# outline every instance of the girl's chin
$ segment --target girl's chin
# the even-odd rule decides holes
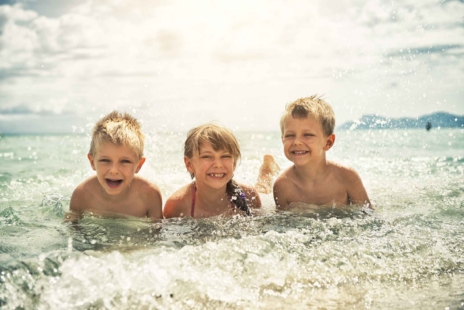
[[[201,182],[201,184],[214,189],[221,189],[225,187],[229,181],[231,179],[225,179],[221,180],[209,180],[205,182]],[[197,182],[198,184],[198,181]]]

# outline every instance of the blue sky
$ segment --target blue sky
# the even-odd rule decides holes
[[[366,0],[316,1],[224,1],[218,0],[188,1],[101,0],[97,1],[62,1],[2,0],[0,7],[0,132],[88,132],[98,118],[114,109],[130,112],[142,120],[145,130],[185,130],[204,122],[216,120],[235,130],[278,130],[280,116],[286,104],[298,98],[321,93],[334,107],[338,125],[373,112],[386,117],[418,116],[439,110],[464,115],[464,1],[411,0],[399,1]]]

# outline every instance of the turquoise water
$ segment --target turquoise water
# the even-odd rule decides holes
[[[86,135],[56,136],[1,136],[0,144],[0,308],[5,309],[195,309],[214,308],[247,309],[261,308],[392,309],[464,309],[464,129],[436,129],[429,132],[422,130],[390,130],[338,132],[335,147],[327,153],[329,158],[354,167],[362,177],[376,210],[372,215],[363,215],[357,208],[296,210],[292,213],[276,213],[271,195],[263,195],[264,209],[254,218],[176,219],[155,222],[139,219],[109,219],[90,216],[73,225],[63,221],[74,186],[93,173],[86,158],[90,138]],[[140,174],[160,185],[165,200],[177,188],[190,181],[182,160],[182,144],[185,133],[163,133],[149,132],[147,136],[146,163]],[[282,169],[289,165],[282,151],[278,132],[238,132],[243,158],[235,174],[238,180],[254,184],[263,153],[273,153]]]

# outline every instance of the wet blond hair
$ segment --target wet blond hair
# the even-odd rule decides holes
[[[202,145],[206,142],[210,143],[215,151],[224,150],[228,151],[234,159],[234,170],[237,163],[241,158],[241,154],[239,144],[233,133],[226,128],[212,123],[208,123],[194,128],[189,131],[184,146],[184,156],[191,158],[194,156],[195,152],[199,153]]]
[[[143,157],[144,143],[144,136],[142,132],[140,123],[133,117],[130,114],[113,111],[98,121],[95,125],[93,130],[91,143],[89,153],[91,156],[95,156],[96,151],[101,144],[109,142],[118,145],[124,145],[130,147],[136,154],[139,159]]]
[[[328,136],[333,134],[335,126],[335,117],[334,112],[331,106],[325,101],[320,97],[316,95],[309,96],[311,97],[300,98],[286,106],[286,109],[280,121],[281,133],[283,134],[284,130],[284,126],[286,121],[289,116],[292,116],[293,118],[302,119],[311,117],[316,119],[320,122],[325,135]]]

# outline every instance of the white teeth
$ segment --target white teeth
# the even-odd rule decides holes
[[[217,177],[222,177],[225,175],[223,174],[210,174],[210,176]]]
[[[295,151],[292,153],[297,154],[303,154],[307,152],[305,151]]]

